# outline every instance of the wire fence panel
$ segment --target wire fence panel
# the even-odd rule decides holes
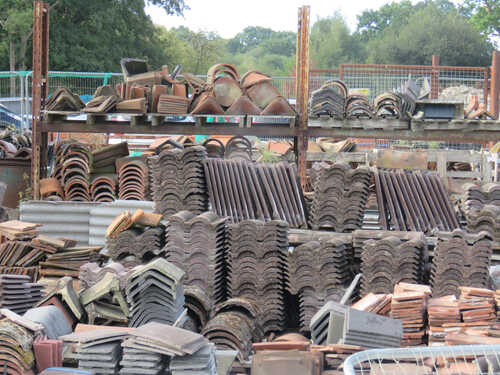
[[[343,365],[344,375],[423,375],[427,374],[440,375],[465,374],[500,374],[500,345],[469,345],[463,346],[416,347],[397,349],[374,349],[356,353],[347,358]]]

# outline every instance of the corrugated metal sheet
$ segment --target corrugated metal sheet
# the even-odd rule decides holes
[[[102,203],[90,210],[89,233],[89,245],[94,246],[101,246],[105,245],[105,234],[107,228],[114,218],[124,211],[130,211],[132,212],[138,209],[141,209],[146,212],[152,212],[154,208],[154,203],[149,201],[134,201],[118,200],[111,203]]]
[[[43,224],[40,228],[40,232],[52,237],[64,237],[76,240],[81,245],[88,245],[89,241],[89,228],[90,212],[91,208],[100,205],[96,203],[68,202],[31,201],[27,202],[22,202],[20,206],[20,220],[28,222]]]
[[[101,246],[105,244],[105,233],[107,227],[117,215],[124,211],[134,211],[139,208],[147,212],[153,212],[153,202],[143,201],[116,201],[112,203],[57,202],[39,201],[30,201],[21,203],[20,208],[20,220],[35,223],[44,224],[40,229],[41,233],[45,234],[52,237],[64,237],[76,240],[78,244],[84,246],[88,245],[97,246]]]

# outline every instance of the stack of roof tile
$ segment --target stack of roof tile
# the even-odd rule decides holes
[[[210,158],[204,161],[205,174],[211,206],[216,213],[223,217],[229,217],[233,223],[248,219],[269,220],[286,220],[292,228],[306,227],[306,220],[302,192],[298,183],[296,168],[294,164],[283,163],[271,164],[257,164],[243,160],[226,160]]]
[[[75,94],[65,87],[59,87],[48,99],[45,105],[45,109],[48,111],[78,111],[82,109],[85,105],[78,94]]]
[[[459,307],[463,322],[467,323],[482,322],[492,322],[496,321],[495,304],[495,292],[489,289],[465,287],[460,287]]]
[[[186,286],[197,287],[206,294],[209,299],[217,303],[227,298],[226,283],[227,273],[226,264],[227,248],[226,221],[212,212],[206,212],[197,216],[188,211],[182,211],[170,217],[166,231],[165,258],[187,273],[184,282]]]
[[[12,275],[0,274],[0,308],[6,308],[18,314],[22,314],[37,304],[42,297],[43,286],[40,284],[30,283],[30,277],[22,275]]]
[[[169,368],[172,375],[217,375],[217,371],[215,353],[215,344],[207,344],[191,355],[173,357],[170,363]]]
[[[345,105],[345,117],[348,119],[357,119],[362,118],[369,119],[373,117],[373,109],[369,101],[365,96],[359,95],[349,95],[346,100]]]
[[[288,243],[287,235],[288,227],[287,222],[277,221],[264,222],[255,220],[246,220],[236,224],[230,224],[229,229],[229,254],[228,258],[229,278],[229,293],[231,297],[243,297],[261,304],[263,309],[262,324],[265,333],[280,331],[284,328],[285,320],[284,290],[287,282],[287,262],[286,262]]]
[[[429,299],[427,308],[429,327],[429,345],[443,345],[445,341],[446,331],[445,325],[458,325],[461,321],[461,316],[459,307],[459,303],[455,295],[447,296]]]
[[[402,102],[401,98],[397,94],[391,93],[384,93],[374,98],[374,111],[377,118],[381,118],[398,119],[406,116],[402,109]]]
[[[496,290],[495,295],[495,301],[497,313],[497,321],[500,321],[500,290]]]
[[[159,258],[146,265],[135,267],[127,279],[126,297],[130,307],[130,317],[129,326],[136,327],[140,326],[149,322],[159,322],[167,324],[173,324],[184,310],[184,304],[183,283],[185,275],[183,271],[174,265],[161,258]]]
[[[337,232],[349,232],[361,228],[366,203],[369,191],[369,187],[371,172],[369,168],[365,167],[359,167],[355,169],[351,169],[347,163],[336,163],[332,165],[324,163],[317,163],[313,165],[312,174],[312,182],[314,189],[314,196],[310,214],[310,224],[314,230],[321,228],[331,228]]]
[[[80,284],[82,289],[87,289],[91,287],[101,280],[107,273],[112,273],[118,276],[122,287],[126,287],[127,269],[120,263],[116,262],[112,262],[103,267],[99,267],[98,263],[92,262],[88,262],[80,267],[79,278]]]
[[[472,183],[468,183],[463,186],[464,193],[463,193],[461,198],[462,208],[465,213],[472,209],[481,209],[485,205],[489,205],[500,206],[500,183],[488,183],[482,186],[477,185]]]
[[[122,344],[123,355],[122,355],[120,374],[129,374],[133,375],[138,374],[147,374],[149,375],[164,374],[168,364],[168,357],[162,354],[127,346],[126,339]]]
[[[98,175],[92,178],[90,189],[92,201],[97,202],[113,202],[116,198],[116,193],[118,185],[118,176],[115,174],[108,175]]]
[[[83,144],[75,142],[70,143],[62,143],[57,145],[55,153],[55,164],[52,176],[57,178],[63,188],[65,199],[71,201],[91,201],[90,188],[90,171],[92,159],[91,154],[87,146]]]
[[[107,342],[109,343],[91,345],[83,347],[79,347],[77,352],[78,368],[85,370],[92,371],[96,374],[119,374],[119,365],[122,352],[120,341]]]
[[[208,209],[208,201],[204,172],[202,162],[207,157],[205,148],[202,146],[195,146],[182,149],[168,149],[161,152],[159,156],[154,158],[153,163],[153,178],[154,182],[153,191],[153,199],[155,203],[155,212],[159,213],[165,216],[169,216],[183,210],[189,210],[196,214],[200,214]]]
[[[13,375],[33,375],[34,359],[34,354],[32,349],[33,339],[33,333],[24,327],[7,319],[2,319],[0,322],[0,346],[2,350],[2,355],[0,358],[0,367],[6,374]]]
[[[366,296],[369,292],[376,293],[391,293],[396,285],[401,282],[413,283],[415,284],[421,282],[423,273],[425,241],[421,239],[414,239],[404,242],[396,237],[390,236],[380,240],[369,240],[364,242],[363,247],[361,270],[363,275],[361,285],[361,294]]]
[[[335,302],[329,301],[315,314],[311,321],[311,337],[314,345],[326,345],[343,344],[360,346],[366,348],[399,347],[402,335],[402,323],[398,320],[385,317],[371,313],[350,308]]]
[[[308,331],[311,318],[326,302],[331,300],[336,302],[340,301],[345,291],[344,287],[349,278],[348,259],[346,252],[346,242],[339,238],[329,240],[325,240],[320,242],[314,241],[308,242],[295,248],[288,256],[289,270],[289,290],[291,294],[295,294],[299,296],[300,319],[301,331]]]
[[[95,261],[99,256],[99,251],[103,248],[99,246],[95,247],[87,246],[82,247],[69,247],[61,248],[54,254],[47,255],[45,261],[39,263],[40,269],[40,275],[47,277],[55,277],[70,276],[76,278],[79,276],[79,268],[84,264],[88,262]]]
[[[158,113],[167,114],[184,114],[188,113],[189,99],[184,97],[183,97],[164,94],[159,96],[158,105]]]
[[[130,229],[121,232],[114,238],[107,238],[107,247],[109,255],[112,260],[119,262],[127,266],[135,266],[149,261],[163,254],[164,238],[164,229],[162,226],[156,227],[150,227],[142,228],[135,226]]]
[[[479,233],[480,231],[484,231],[488,232],[492,239],[496,242],[500,242],[500,206],[490,205],[492,204],[488,204],[483,206],[479,209],[471,209],[466,212],[467,226],[467,231],[473,233]]]
[[[213,300],[209,299],[205,291],[196,286],[187,286],[184,288],[185,306],[187,310],[187,316],[186,321],[183,326],[183,328],[195,332],[200,333],[206,325],[209,320],[211,311],[212,311]]]
[[[390,311],[391,306],[392,294],[377,294],[369,293],[366,295],[357,302],[351,306],[354,309],[374,313],[380,315],[388,315]]]
[[[120,200],[136,200],[143,201],[148,200],[149,182],[148,167],[146,161],[141,158],[122,158],[117,160],[116,164],[116,168],[118,172],[119,193],[118,196]]]
[[[39,232],[37,228],[41,226],[40,224],[36,224],[15,220],[11,220],[0,223],[0,236],[12,240],[30,240],[37,236]]]
[[[435,247],[431,271],[431,283],[434,298],[449,295],[454,295],[458,296],[460,286],[466,286],[483,288],[489,286],[489,265],[492,252],[491,245],[491,241],[488,233],[483,231],[477,234],[469,234],[459,229],[457,229],[452,232],[437,232],[438,241]]]
[[[260,301],[256,302],[243,298],[233,298],[215,306],[213,316],[202,331],[202,334],[209,340],[216,345],[217,349],[238,351],[239,360],[247,360],[252,350],[252,340],[259,341],[263,339],[263,333],[261,325],[262,319],[262,311],[259,307],[266,307]]]
[[[348,95],[348,90],[346,86],[342,81],[336,80],[325,82],[318,90],[312,92],[309,104],[309,111],[311,116],[329,116],[338,119],[343,119],[346,99]]]
[[[427,300],[431,293],[430,287],[423,285],[419,285],[404,283],[400,283],[395,286],[393,296],[392,296],[390,317],[402,321],[403,327],[403,334],[402,345],[407,346],[414,346],[424,344],[424,337],[426,333],[426,314]]]
[[[434,230],[440,230],[451,231],[459,227],[457,216],[450,202],[449,196],[443,183],[436,173],[416,171],[412,172],[400,170],[390,170],[374,169],[375,186],[380,225],[384,230],[414,231],[430,233]]]

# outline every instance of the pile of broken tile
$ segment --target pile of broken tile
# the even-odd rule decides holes
[[[397,237],[393,236],[389,236],[379,240],[367,240],[363,244],[361,271],[363,275],[361,283],[361,295],[365,295],[371,292],[386,294],[391,293],[396,285],[401,282],[417,284],[422,281],[425,262],[424,262],[426,243],[424,237],[411,239],[407,241],[403,241]]]
[[[229,224],[228,280],[228,293],[230,297],[238,297],[245,298],[260,304],[262,308],[262,325],[265,333],[278,332],[285,328],[285,310],[284,297],[287,281],[287,258],[288,240],[287,236],[288,226],[286,222],[280,221],[263,222],[256,220],[244,220],[237,224]]]
[[[150,157],[149,163],[152,167],[151,171],[154,183],[152,188],[155,207],[155,212],[163,215],[167,217],[183,210],[188,210],[198,215],[206,211],[208,207],[208,200],[206,188],[204,172],[202,162],[207,157],[205,148],[202,146],[193,146],[182,149],[165,149],[159,155]]]
[[[433,297],[440,297],[448,295],[454,295],[458,296],[460,286],[467,286],[481,288],[489,287],[489,272],[490,260],[492,253],[492,248],[491,237],[487,232],[483,231],[476,234],[471,234],[459,229],[457,229],[452,232],[437,232],[437,244],[434,250],[434,256],[432,262],[430,284],[431,282]]]
[[[350,281],[349,262],[346,239],[338,238],[328,240],[307,242],[295,248],[288,254],[289,284],[288,290],[293,295],[297,295],[299,299],[300,319],[301,332],[308,332],[312,316],[328,301],[339,302],[344,294],[346,285]]]
[[[313,200],[309,216],[310,226],[315,230],[327,228],[339,232],[351,232],[361,227],[368,195],[371,173],[370,169],[364,166],[353,169],[346,163],[337,163],[330,165],[326,163],[315,163],[311,171],[311,177],[314,190]]]
[[[165,254],[164,258],[186,272],[184,285],[199,289],[195,293],[205,295],[208,300],[218,303],[227,299],[226,281],[227,275],[226,263],[227,249],[227,235],[226,220],[219,217],[214,212],[207,212],[197,215],[189,211],[181,211],[169,217],[165,237],[165,246],[163,250]]]
[[[305,228],[307,224],[301,188],[298,182],[296,166],[290,163],[262,164],[244,160],[229,160],[210,158],[203,162],[211,207],[218,215],[229,218],[231,222],[235,223],[245,220],[283,220],[288,222],[291,228]]]

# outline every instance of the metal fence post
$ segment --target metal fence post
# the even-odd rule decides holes
[[[431,80],[430,85],[430,98],[433,99],[437,99],[439,94],[439,70],[437,69],[439,65],[439,55],[433,55],[432,58],[432,71],[430,79]]]

